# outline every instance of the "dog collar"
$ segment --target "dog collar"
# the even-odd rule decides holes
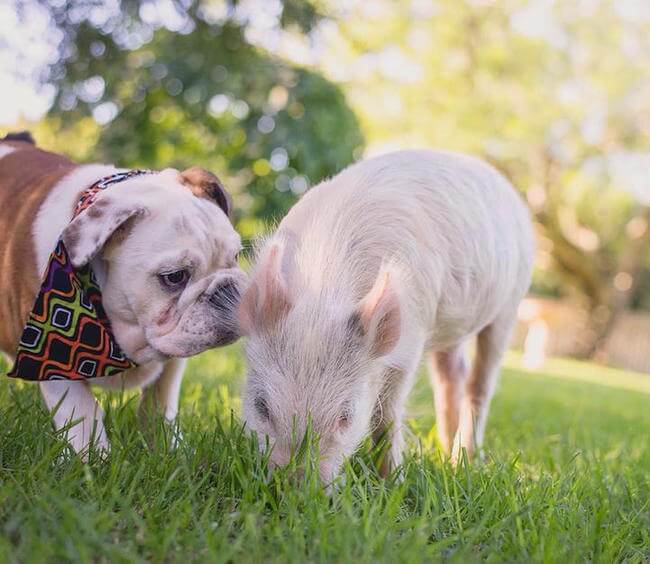
[[[59,239],[55,249],[50,256],[39,292],[22,334],[17,350],[14,366],[7,376],[35,381],[60,380],[83,380],[114,375],[136,366],[121,350],[113,335],[110,322],[103,307],[101,290],[89,263],[79,268],[73,267],[63,240]],[[154,172],[147,170],[131,170],[114,174],[100,179],[83,192],[75,208],[71,221],[91,206],[100,192],[115,184],[135,177]]]

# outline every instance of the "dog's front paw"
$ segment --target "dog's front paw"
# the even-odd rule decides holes
[[[157,412],[145,409],[139,409],[138,414],[138,418],[139,428],[145,442],[150,449],[154,448],[158,445],[164,445],[176,450],[183,441],[184,437],[176,420],[170,421]]]
[[[77,426],[73,426],[62,432],[62,438],[70,448],[69,452],[74,451],[75,455],[79,456],[83,463],[87,463],[94,459],[105,460],[109,454],[111,449],[110,443],[103,428],[99,432],[91,433],[84,433],[82,429],[77,429],[76,427],[83,427],[81,422]],[[62,454],[64,454],[66,449],[63,449]]]

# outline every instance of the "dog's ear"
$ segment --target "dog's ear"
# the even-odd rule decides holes
[[[195,166],[184,171],[180,174],[182,183],[186,185],[196,196],[207,198],[215,202],[229,218],[232,216],[232,199],[217,176],[206,170],[200,167]]]
[[[381,269],[371,289],[358,305],[351,317],[351,323],[369,342],[373,356],[379,357],[384,356],[392,351],[398,343],[401,330],[401,315],[399,298],[394,286],[394,282],[390,271]]]
[[[127,221],[135,216],[144,214],[146,210],[141,206],[120,204],[117,200],[108,196],[100,195],[94,203],[68,224],[61,236],[67,250],[73,266],[77,268],[89,263],[102,249],[112,235],[124,228]]]

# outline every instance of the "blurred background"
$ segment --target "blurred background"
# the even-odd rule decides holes
[[[127,167],[180,168],[200,164],[220,175],[235,196],[237,227],[247,241],[279,219],[307,188],[359,158],[401,148],[427,147],[469,152],[488,160],[511,180],[528,203],[535,220],[539,247],[532,295],[522,304],[515,342],[527,367],[540,367],[550,355],[574,356],[650,373],[650,2],[644,0],[343,0],[3,0],[0,11],[0,133],[29,128],[41,147],[64,153],[81,162],[104,161]]]

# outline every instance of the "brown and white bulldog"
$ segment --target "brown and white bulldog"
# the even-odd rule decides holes
[[[200,168],[192,168],[182,172],[172,169],[130,178],[103,191],[88,210],[70,222],[81,193],[96,181],[119,171],[111,165],[77,165],[63,156],[37,149],[28,134],[15,134],[0,141],[0,348],[11,360],[41,284],[40,276],[61,236],[75,268],[89,262],[101,288],[104,307],[118,345],[138,366],[118,375],[94,379],[91,383],[117,389],[137,386],[142,389],[141,411],[152,405],[170,422],[177,414],[179,393],[186,357],[234,341],[239,335],[234,313],[245,276],[236,263],[242,244],[230,221],[231,201],[216,176]],[[46,405],[53,413],[57,430],[77,420],[67,433],[68,440],[77,453],[86,450],[92,439],[101,450],[110,448],[103,425],[103,412],[95,400],[88,381],[44,381],[39,383]]]

